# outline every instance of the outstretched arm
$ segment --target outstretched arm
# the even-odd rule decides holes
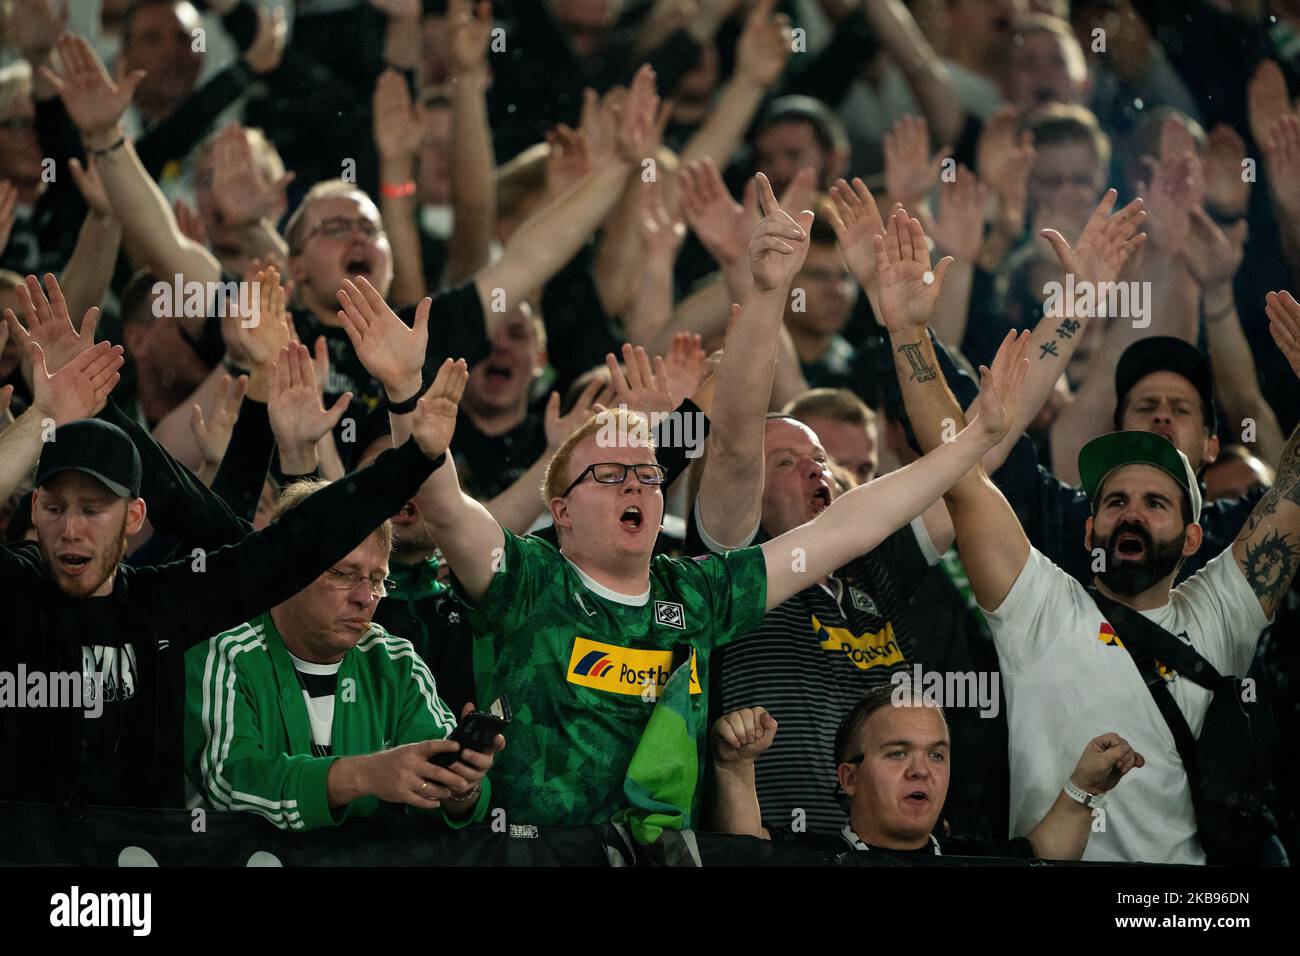
[[[503,529],[482,504],[462,492],[448,450],[455,427],[457,407],[469,375],[464,360],[444,360],[434,381],[411,412],[390,413],[394,446],[400,448],[410,434],[424,433],[422,445],[432,458],[448,451],[448,459],[429,476],[418,491],[421,512],[451,568],[471,598],[477,600],[488,588],[504,542]],[[390,402],[398,406],[420,393],[428,335],[430,299],[426,298],[417,307],[413,328],[405,325],[363,277],[355,284],[346,279],[339,294],[343,325],[363,366],[381,383]]]
[[[1147,218],[1140,197],[1112,214],[1117,192],[1110,188],[1092,214],[1074,248],[1056,229],[1043,229],[1042,236],[1051,246],[1066,275],[1073,275],[1077,286],[1080,281],[1092,282],[1094,286],[1115,281],[1126,262],[1145,241],[1146,235],[1137,231]],[[1057,309],[1049,309],[1035,327],[1030,338],[1030,369],[1017,419],[1004,441],[985,457],[983,464],[986,473],[993,474],[1006,459],[1016,442],[1040,411],[1063,374],[1092,319],[1086,315],[1063,319]]]
[[[900,387],[908,415],[921,448],[930,453],[909,468],[928,460],[931,454],[951,444],[955,432],[965,419],[938,366],[927,325],[942,287],[945,263],[941,261],[931,272],[924,234],[919,222],[900,209],[891,217],[887,236],[876,236],[873,243],[879,276],[880,317],[889,332]],[[975,468],[947,488],[944,496],[961,553],[977,599],[983,608],[996,609],[1015,582],[1029,556],[1029,544],[1015,514],[981,468]],[[1017,380],[1017,393],[1028,368],[1024,357],[1030,340],[1026,333],[1018,337],[1010,332],[994,358],[992,376],[995,381]],[[982,412],[987,400],[989,372],[981,368],[982,390],[975,407]],[[1016,405],[1009,407],[1007,427],[1016,419]]]
[[[474,279],[486,316],[500,315],[489,308],[496,295],[504,296],[508,311],[546,282],[572,258],[603,221],[621,194],[628,175],[650,156],[648,151],[658,100],[654,90],[654,72],[644,65],[635,77],[619,118],[618,145],[615,154],[521,225],[497,262],[480,271]]]
[[[451,175],[454,224],[449,252],[447,284],[460,285],[487,263],[492,240],[495,234],[496,200],[495,164],[486,101],[487,74],[486,55],[492,20],[491,3],[479,2],[472,16],[470,0],[449,0],[448,11],[449,46],[452,66],[452,137]]]
[[[120,85],[114,83],[90,45],[83,38],[65,34],[57,44],[63,67],[63,77],[44,66],[41,74],[57,89],[89,152],[95,156],[95,165],[121,225],[125,240],[140,250],[152,272],[163,277],[182,276],[182,281],[210,282],[220,278],[220,265],[207,249],[183,235],[167,200],[141,163],[132,144],[121,129],[120,119],[144,74],[140,70],[128,75]],[[206,319],[206,315],[177,316],[187,333],[197,338]]]
[[[743,310],[732,310],[744,327],[733,329],[724,348],[711,415],[712,425],[699,493],[699,513],[702,536],[724,549],[740,546],[758,525],[761,514],[764,478],[764,425],[773,383],[778,341],[789,287],[807,255],[813,214],[805,210],[794,219],[780,207],[765,176],[760,172],[756,178],[763,217],[750,242],[750,264],[755,284]]]
[[[981,367],[982,387],[974,420],[948,441],[940,441],[919,460],[842,495],[813,520],[762,545],[768,571],[768,609],[774,607],[814,581],[875,546],[922,513],[971,471],[983,477],[976,466],[984,453],[1002,438],[1012,419],[1027,366],[1022,356],[1026,340],[1007,336],[991,371]],[[986,527],[978,530],[967,527],[965,532],[977,538],[995,533]],[[967,557],[968,570],[978,597],[980,593],[971,559]],[[1014,523],[1014,513],[1003,504]],[[957,524],[959,538],[964,529]]]
[[[1275,483],[1257,504],[1232,547],[1233,554],[1243,575],[1257,596],[1266,617],[1272,618],[1282,597],[1289,589],[1300,564],[1300,425],[1286,443],[1276,467]],[[1266,310],[1273,338],[1286,357],[1296,375],[1300,378],[1300,305],[1288,291],[1280,294],[1270,292],[1266,298]]]

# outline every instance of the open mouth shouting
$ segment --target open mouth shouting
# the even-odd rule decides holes
[[[400,526],[408,526],[414,524],[420,519],[417,510],[413,501],[408,501],[398,513],[392,519],[394,524]]]
[[[485,377],[488,382],[493,383],[505,384],[510,382],[513,377],[513,370],[510,366],[499,363],[489,363],[485,369]]]
[[[831,504],[831,496],[829,487],[823,482],[813,493],[810,500],[811,506],[811,511],[814,516],[825,510]]]
[[[639,533],[645,523],[645,519],[641,510],[638,506],[632,505],[624,509],[619,520],[622,527],[631,534]]]
[[[1135,531],[1123,531],[1115,536],[1114,554],[1120,558],[1137,560],[1146,556],[1148,550],[1145,538]]]

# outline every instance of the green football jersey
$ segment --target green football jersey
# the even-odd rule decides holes
[[[478,706],[485,708],[504,692],[515,716],[506,732],[507,746],[493,764],[494,804],[505,808],[510,823],[577,826],[603,822],[627,804],[622,788],[628,767],[659,693],[678,664],[693,661],[692,694],[708,686],[707,669],[710,650],[755,629],[764,617],[767,587],[764,558],[758,546],[694,559],[652,558],[648,593],[635,597],[619,595],[589,578],[547,541],[534,537],[518,537],[506,530],[504,553],[486,594],[475,608],[452,577],[458,597],[471,607]]]

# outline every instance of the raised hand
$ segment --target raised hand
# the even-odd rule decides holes
[[[296,175],[288,171],[274,182],[268,182],[255,162],[247,132],[239,123],[231,123],[220,131],[214,144],[212,194],[214,204],[225,220],[236,227],[257,222],[266,217],[277,218],[277,206],[284,201],[286,188]]]
[[[993,190],[999,199],[998,222],[999,230],[1005,235],[1018,237],[1023,227],[1026,208],[1027,179],[1035,158],[1032,132],[1018,131],[1019,115],[1014,107],[1007,106],[999,110],[985,124],[977,143],[976,167],[983,182]]]
[[[100,312],[98,307],[90,308],[84,315],[79,332],[72,324],[66,302],[54,274],[46,273],[44,291],[35,276],[27,276],[24,283],[15,287],[27,325],[24,329],[11,309],[4,310],[11,328],[25,346],[30,341],[36,342],[42,349],[47,368],[52,374],[57,372],[74,358],[94,345],[96,328]]]
[[[907,115],[898,121],[884,139],[884,156],[886,191],[890,201],[909,206],[921,203],[938,181],[944,157],[951,152],[951,146],[946,146],[931,156],[928,126],[924,118]]]
[[[1203,291],[1231,281],[1244,258],[1244,244],[1247,233],[1247,222],[1242,218],[1226,230],[1220,228],[1203,208],[1198,206],[1191,209],[1188,235],[1181,251],[1181,258]]]
[[[116,84],[111,78],[94,50],[84,38],[66,33],[59,38],[57,48],[63,71],[62,77],[47,66],[40,66],[41,75],[59,94],[71,119],[86,140],[92,140],[114,129],[120,120],[145,75],[143,70],[133,71]]]
[[[789,18],[783,14],[773,15],[774,0],[758,0],[746,17],[736,48],[736,75],[759,89],[767,89],[775,83],[790,57],[792,50]]]
[[[1246,158],[1246,148],[1244,142],[1234,129],[1226,124],[1219,123],[1208,135],[1202,157],[1205,186],[1205,204],[1222,216],[1244,216],[1247,210],[1251,183],[1245,181],[1243,174],[1243,162]]]
[[[602,163],[615,155],[618,119],[621,106],[627,95],[627,89],[620,86],[613,86],[602,97],[589,87],[584,89],[579,129],[589,153],[590,162],[594,165]]]
[[[1027,351],[1031,336],[1028,330],[1018,333],[1013,328],[1005,337],[994,358],[992,368],[981,365],[979,369],[981,389],[976,404],[978,414],[968,423],[972,426],[978,424],[990,447],[1001,441],[1015,420],[1022,386],[1028,371]]]
[[[656,130],[656,122],[659,117],[659,100],[655,85],[655,72],[649,64],[645,64],[637,72],[619,111],[615,137],[616,153],[622,161],[639,165],[643,159],[652,157]]]
[[[1284,215],[1292,217],[1300,214],[1300,117],[1288,112],[1271,125],[1267,140],[1263,144],[1268,171],[1270,191],[1276,205]]]
[[[419,391],[428,338],[428,320],[432,300],[426,296],[417,306],[413,327],[408,328],[390,308],[375,288],[362,276],[354,282],[345,278],[337,295],[343,309],[338,315],[358,357],[366,368],[384,387],[391,401],[404,401]]]
[[[89,157],[84,167],[80,160],[72,157],[67,161],[75,184],[92,212],[105,219],[113,218],[114,213],[106,191],[97,172],[93,158]]]
[[[769,179],[761,172],[755,175],[759,206],[762,217],[749,243],[750,264],[756,292],[769,292],[789,285],[804,263],[809,247],[813,213],[808,210],[800,211],[797,221],[784,211],[773,193]]]
[[[373,127],[376,148],[382,160],[409,160],[419,152],[424,134],[418,111],[414,108],[405,77],[395,69],[388,68],[377,80],[372,99]]]
[[[202,246],[207,246],[207,236],[205,227],[199,214],[187,203],[183,197],[177,197],[173,204],[173,210],[178,226],[183,235]]]
[[[1188,200],[1189,205],[1200,205],[1204,200],[1204,173],[1195,141],[1188,126],[1174,117],[1165,118],[1161,128],[1160,161],[1170,161],[1180,158],[1196,158],[1196,162],[1189,165],[1188,174],[1191,181],[1186,188],[1191,191]]]
[[[608,383],[596,376],[586,385],[572,408],[564,416],[560,414],[561,402],[559,392],[552,392],[548,399],[544,415],[544,425],[548,454],[554,454],[569,437],[591,417],[604,409],[604,405],[612,391]]]
[[[874,236],[872,242],[877,265],[877,287],[882,322],[890,332],[901,332],[911,328],[925,328],[940,294],[945,276],[954,260],[948,255],[932,269],[925,232],[918,220],[909,217],[906,210],[899,208],[891,215],[886,234]]]
[[[269,368],[290,340],[293,333],[290,319],[285,307],[285,289],[281,286],[279,270],[273,266],[259,268],[256,260],[245,275],[244,282],[255,282],[258,295],[254,316],[238,316],[236,321],[229,322],[237,346],[253,367]]]
[[[1284,115],[1294,115],[1285,77],[1279,65],[1275,61],[1266,59],[1260,61],[1248,85],[1248,118],[1251,134],[1256,143],[1262,146],[1268,142],[1270,132],[1274,123]]]
[[[1288,362],[1296,376],[1300,379],[1300,305],[1290,292],[1285,291],[1281,293],[1271,292],[1267,293],[1265,310],[1269,323],[1269,331],[1278,347]]]
[[[606,363],[613,392],[611,402],[613,406],[626,405],[628,409],[645,414],[648,419],[653,412],[667,413],[673,410],[677,403],[669,390],[667,372],[663,358],[655,355],[653,369],[645,348],[624,343],[622,347],[623,363],[622,367],[612,353],[607,354]]]
[[[488,42],[492,27],[492,12],[490,2],[479,2],[476,7],[467,0],[447,0],[447,29],[450,35],[448,47],[452,74],[467,75],[484,71]]]
[[[731,263],[743,255],[758,220],[757,190],[753,180],[747,182],[743,206],[731,197],[713,160],[706,159],[688,162],[679,176],[681,208],[688,224],[707,251],[721,264]]]
[[[248,384],[248,377],[242,375],[232,382],[230,375],[224,375],[218,384],[211,420],[205,419],[201,404],[193,403],[191,410],[191,429],[202,458],[200,477],[208,480],[215,473],[226,453]]]
[[[761,706],[737,710],[723,715],[714,723],[711,733],[713,749],[716,759],[724,763],[753,762],[766,751],[774,740],[778,727],[776,720]]]
[[[12,330],[23,343],[32,364],[33,406],[44,418],[50,418],[58,425],[93,416],[104,406],[108,395],[120,380],[119,370],[124,361],[122,347],[102,342],[80,353],[51,376],[48,370],[45,354],[40,344],[25,333],[9,310],[8,315]]]
[[[433,459],[447,451],[454,433],[458,406],[468,379],[468,369],[464,359],[454,360],[448,358],[443,363],[429,389],[419,400],[411,419],[412,437],[427,457]]]
[[[647,195],[647,208],[643,214],[641,235],[645,244],[646,254],[648,258],[657,262],[666,262],[670,267],[675,260],[685,236],[686,228],[684,223],[677,215],[670,213],[657,194],[652,199]]]
[[[280,351],[274,366],[268,403],[268,415],[278,446],[282,451],[312,448],[337,425],[352,399],[352,392],[343,393],[327,411],[322,405],[321,390],[317,382],[311,353],[301,343],[292,342]]]
[[[664,358],[668,389],[670,393],[678,402],[694,393],[704,381],[707,357],[701,345],[702,337],[698,334],[687,332],[679,332],[674,335],[668,354]]]
[[[2,180],[0,184],[0,251],[4,250],[7,245],[15,219],[16,208],[17,190],[8,180]]]
[[[68,18],[68,0],[15,0],[5,23],[9,40],[28,62],[38,62],[48,57],[57,39],[65,28]]]
[[[271,14],[264,10],[257,11],[258,26],[252,44],[243,54],[243,58],[250,71],[256,74],[270,73],[280,65],[287,39],[287,25],[282,7],[277,9]]]
[[[1157,163],[1150,184],[1138,183],[1139,191],[1144,196],[1149,217],[1147,228],[1150,243],[1166,255],[1177,255],[1186,240],[1190,224],[1191,209],[1199,205],[1197,181],[1199,177],[1199,159],[1193,154],[1184,153],[1166,158]]]
[[[1043,229],[1041,234],[1051,245],[1064,271],[1077,279],[1099,283],[1114,281],[1125,263],[1146,240],[1146,234],[1138,232],[1146,218],[1143,200],[1139,197],[1112,215],[1111,210],[1116,202],[1117,192],[1113,188],[1108,190],[1087,221],[1077,243],[1073,249],[1059,231],[1051,228]]]
[[[841,178],[830,189],[831,205],[828,209],[830,220],[846,263],[863,289],[874,295],[877,287],[877,258],[873,248],[873,237],[885,235],[885,229],[876,200],[861,179],[855,177],[851,185]]]
[[[984,209],[988,191],[971,170],[961,164],[953,182],[941,184],[938,208],[938,218],[930,230],[938,249],[953,255],[962,262],[973,263],[978,255],[984,239]]]
[[[1145,766],[1145,757],[1131,747],[1125,739],[1114,733],[1107,733],[1095,738],[1088,743],[1071,775],[1071,781],[1078,787],[1090,793],[1099,794],[1111,791],[1130,770]]]
[[[564,124],[559,124],[547,133],[545,138],[549,148],[546,163],[546,193],[549,200],[565,192],[592,169],[592,154],[585,134]]]

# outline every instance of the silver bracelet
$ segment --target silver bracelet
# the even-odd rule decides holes
[[[481,784],[476,784],[474,788],[467,793],[460,796],[448,796],[444,801],[460,804],[465,804],[477,799],[482,791]]]

